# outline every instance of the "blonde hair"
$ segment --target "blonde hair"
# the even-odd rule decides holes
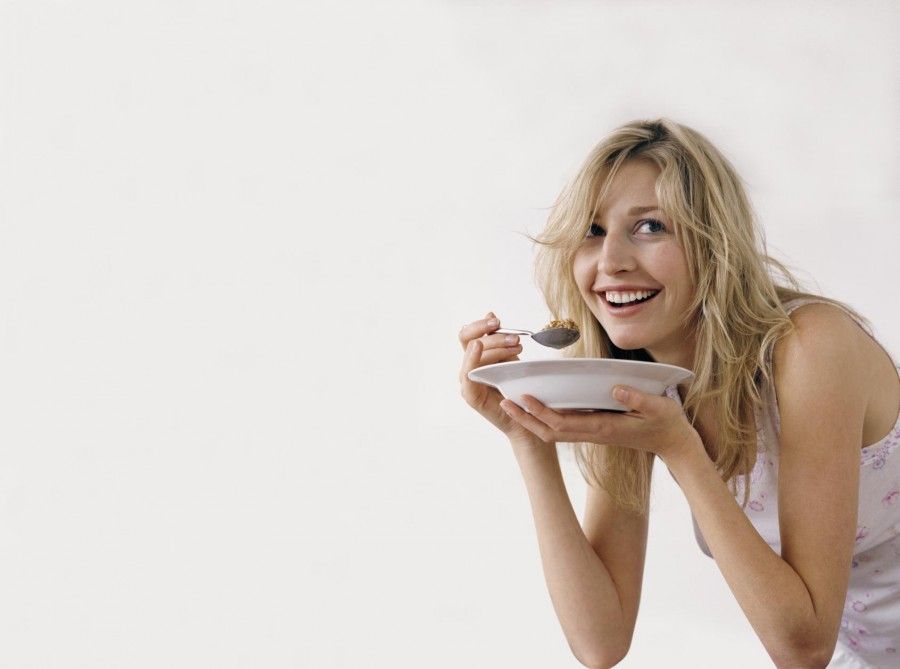
[[[684,410],[693,424],[701,403],[711,402],[717,429],[717,451],[710,454],[719,473],[737,495],[737,474],[744,477],[743,505],[747,504],[757,445],[755,410],[761,407],[761,383],[772,383],[769,360],[774,343],[791,330],[792,324],[782,305],[790,299],[809,297],[830,302],[860,317],[842,303],[803,291],[791,272],[781,263],[766,254],[764,240],[738,174],[724,156],[700,133],[667,119],[635,121],[619,127],[596,146],[554,204],[544,231],[532,239],[538,246],[534,275],[554,319],[570,318],[578,324],[583,337],[563,352],[566,357],[607,357],[652,361],[647,351],[617,349],[581,297],[572,272],[573,257],[610,188],[610,184],[627,160],[649,160],[661,170],[655,186],[659,205],[675,223],[677,238],[684,250],[695,294],[683,321],[696,335],[694,366],[695,379],[684,399]],[[648,509],[653,454],[632,449],[587,443],[574,444],[575,459],[587,483],[604,488],[619,506],[645,515]]]

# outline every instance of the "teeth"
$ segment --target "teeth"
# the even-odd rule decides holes
[[[610,303],[624,304],[649,297],[656,294],[659,291],[606,291],[606,298]]]

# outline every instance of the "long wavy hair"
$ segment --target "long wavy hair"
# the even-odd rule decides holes
[[[651,160],[660,170],[655,189],[660,207],[675,222],[676,236],[685,253],[695,296],[682,321],[695,333],[694,380],[682,403],[689,419],[694,425],[699,407],[710,405],[717,427],[717,449],[709,456],[736,496],[739,476],[743,476],[743,506],[747,504],[757,449],[756,410],[762,408],[762,384],[772,384],[769,357],[775,342],[793,329],[783,303],[803,297],[826,301],[849,311],[868,327],[868,323],[845,304],[804,291],[789,269],[766,253],[764,239],[738,174],[725,157],[701,133],[667,119],[635,121],[617,128],[596,146],[556,200],[544,230],[531,240],[538,245],[534,276],[554,319],[570,318],[577,323],[583,335],[577,343],[563,350],[566,357],[595,357],[653,361],[646,349],[624,350],[615,346],[581,297],[573,275],[573,258],[616,175],[627,160]],[[648,510],[653,454],[631,449],[579,442],[574,445],[575,459],[586,481],[607,491],[619,506],[645,515]]]

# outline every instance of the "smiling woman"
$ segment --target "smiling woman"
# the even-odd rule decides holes
[[[693,370],[695,378],[656,397],[623,387],[616,397],[630,412],[585,414],[551,410],[532,397],[521,398],[526,410],[466,377],[475,367],[516,359],[522,347],[495,333],[501,324],[492,314],[461,329],[460,341],[466,351],[459,379],[465,400],[509,437],[531,500],[546,580],[559,621],[575,656],[589,667],[612,666],[624,657],[631,643],[639,604],[648,527],[647,517],[653,460],[659,456],[675,478],[691,507],[698,544],[715,562],[767,652],[778,666],[896,666],[900,631],[900,467],[900,382],[895,364],[871,335],[865,321],[845,304],[803,291],[787,270],[766,254],[740,179],[722,154],[700,133],[667,119],[626,124],[598,144],[556,202],[545,230],[534,240],[540,247],[536,262],[537,279],[554,318],[571,317],[583,336],[563,353],[574,358],[615,358],[667,363]],[[553,444],[574,442],[576,459],[589,486],[583,526],[578,523],[565,489]]]
[[[847,305],[803,292],[788,270],[763,252],[760,233],[737,173],[719,151],[699,132],[667,120],[634,123],[619,128],[596,147],[556,203],[545,230],[537,238],[536,276],[552,314],[567,313],[581,326],[582,339],[565,353],[574,357],[611,357],[671,363],[695,371],[696,381],[683,389],[685,411],[695,422],[702,420],[721,437],[707,446],[725,480],[736,486],[735,476],[751,472],[755,461],[756,426],[753,408],[759,404],[761,381],[771,381],[770,358],[773,344],[793,328],[783,304],[810,297],[836,306],[865,324]],[[586,446],[575,450],[580,466],[597,483],[604,475],[603,487],[622,505],[641,512],[645,511],[652,461],[632,453]],[[660,292],[644,305],[617,307],[611,303],[622,300],[621,291],[656,290]],[[787,285],[779,285],[772,276],[779,275]]]

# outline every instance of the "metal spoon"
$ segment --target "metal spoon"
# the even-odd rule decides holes
[[[579,330],[563,327],[546,328],[536,333],[525,330],[511,329],[506,328],[497,330],[492,333],[505,334],[525,335],[530,336],[533,340],[542,345],[556,349],[562,349],[576,342],[580,338],[580,334]]]

